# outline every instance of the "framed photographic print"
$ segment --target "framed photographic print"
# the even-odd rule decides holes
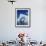
[[[16,8],[15,11],[15,26],[18,27],[30,27],[31,25],[31,9],[29,8]]]

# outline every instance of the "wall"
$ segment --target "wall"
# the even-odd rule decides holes
[[[45,38],[46,32],[45,34],[46,30],[45,32],[46,28],[45,29],[46,25],[46,23],[45,19],[46,21],[45,11],[43,6],[45,5],[43,1],[41,0],[17,0],[13,5],[9,2],[7,1],[9,0],[0,0],[0,41],[5,40],[5,41],[8,40],[15,40],[16,39],[19,32],[23,32],[28,33],[31,38],[31,39],[39,41],[42,40],[46,40],[46,36]],[[31,8],[31,27],[29,28],[16,28],[15,25],[15,8]]]

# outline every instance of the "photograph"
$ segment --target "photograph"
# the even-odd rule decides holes
[[[31,15],[30,8],[16,8],[15,11],[15,16],[16,20],[15,18],[16,22],[15,20],[16,24],[15,22],[16,27],[30,27],[30,22],[31,20],[30,19]]]

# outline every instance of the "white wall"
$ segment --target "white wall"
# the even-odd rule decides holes
[[[6,0],[0,0],[0,40],[15,40],[19,32],[24,32],[29,34],[31,38],[31,39],[39,41],[42,40],[46,40],[46,36],[45,38],[46,32],[45,34],[46,30],[45,32],[46,28],[45,29],[46,26],[46,20],[45,22],[46,18],[45,14],[46,16],[46,14],[43,13],[45,13],[43,5],[44,6],[45,5],[42,0],[17,0],[13,5]],[[16,28],[15,25],[15,8],[31,8],[31,27],[29,28]]]

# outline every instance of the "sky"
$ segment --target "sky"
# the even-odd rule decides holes
[[[17,10],[17,17],[21,16],[19,15],[21,14],[28,15],[28,10]]]

